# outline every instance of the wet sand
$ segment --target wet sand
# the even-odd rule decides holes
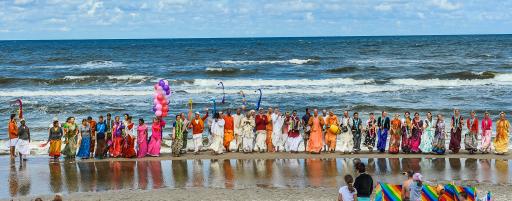
[[[9,178],[0,182],[0,186],[6,186],[10,188],[0,188],[0,199],[14,198],[18,200],[27,200],[41,196],[48,197],[58,193],[63,194],[67,200],[165,200],[171,196],[173,200],[323,200],[331,200],[336,198],[337,188],[343,184],[343,175],[348,174],[356,175],[354,164],[360,161],[367,164],[369,173],[373,175],[375,181],[399,183],[404,179],[400,172],[408,170],[422,172],[428,182],[433,184],[454,182],[458,184],[477,186],[481,194],[490,189],[498,197],[503,195],[511,196],[512,172],[512,162],[509,155],[502,156],[494,155],[472,155],[464,154],[437,156],[433,159],[431,155],[414,155],[364,154],[343,155],[339,153],[314,155],[302,153],[297,154],[281,153],[246,154],[240,153],[231,153],[215,156],[205,152],[200,155],[187,154],[183,157],[175,158],[165,155],[160,157],[137,159],[123,159],[85,160],[50,162],[47,157],[33,157],[25,163],[10,163],[8,157],[0,157],[0,163],[11,165],[0,166],[0,178]]]
[[[202,188],[201,188],[189,188],[185,189],[166,189],[144,190],[130,190],[110,191],[99,194],[94,192],[80,193],[75,193],[64,196],[64,200],[82,200],[86,201],[109,200],[284,200],[316,200],[320,201],[327,200],[336,200],[337,196],[337,188],[315,188],[293,189],[263,188],[239,189]],[[510,192],[511,186],[482,185],[478,185],[477,188],[493,192],[506,192],[504,193],[496,193],[492,195],[494,201],[505,201],[512,196],[512,193]],[[17,198],[14,200],[32,200],[36,198],[41,198],[44,200],[51,200],[54,195],[47,195],[43,196],[30,196]]]

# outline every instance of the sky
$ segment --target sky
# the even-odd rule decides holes
[[[462,34],[512,34],[512,0],[362,0],[196,0],[0,0],[0,40],[35,39],[96,39],[119,38],[206,38],[229,37],[285,37],[308,36],[350,36],[395,35],[439,35]]]

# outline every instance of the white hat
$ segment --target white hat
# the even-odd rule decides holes
[[[198,115],[201,114],[197,111],[194,113]]]
[[[415,173],[413,176],[413,180],[416,181],[423,181],[423,176],[419,173]]]

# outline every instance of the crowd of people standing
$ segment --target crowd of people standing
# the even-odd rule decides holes
[[[296,152],[304,151],[315,154],[326,152],[359,153],[363,145],[371,152],[375,149],[383,154],[387,150],[390,154],[405,153],[420,153],[445,154],[446,150],[445,141],[449,139],[448,149],[453,153],[459,153],[462,142],[469,153],[490,153],[493,143],[495,154],[505,154],[508,150],[510,124],[503,111],[496,123],[496,136],[491,144],[491,136],[493,123],[489,113],[485,112],[483,119],[479,120],[475,112],[470,112],[469,118],[465,120],[456,108],[450,121],[446,121],[443,115],[438,114],[435,120],[432,113],[428,112],[423,120],[418,112],[412,116],[406,111],[402,119],[398,113],[390,117],[384,110],[378,118],[371,112],[367,121],[362,121],[357,111],[351,115],[345,110],[340,118],[331,111],[314,109],[312,114],[308,108],[300,118],[296,111],[282,113],[279,109],[268,108],[244,112],[238,108],[233,115],[230,109],[223,112],[214,111],[211,117],[207,109],[202,117],[199,112],[187,114],[179,113],[172,123],[170,136],[172,140],[171,151],[173,156],[179,156],[187,152],[188,133],[191,132],[194,154],[199,154],[201,150],[209,149],[215,154],[232,151],[248,153],[255,152]],[[151,125],[146,125],[144,119],[139,119],[137,126],[129,114],[124,114],[123,118],[107,114],[106,118],[99,116],[97,121],[90,117],[83,119],[79,125],[74,117],[70,117],[62,124],[55,118],[48,131],[48,141],[40,146],[49,146],[49,155],[56,160],[62,155],[68,158],[78,157],[84,159],[90,158],[121,157],[131,158],[136,157],[159,156],[167,121],[160,117],[154,117]],[[16,149],[22,158],[29,154],[30,131],[22,118],[18,127],[16,115],[12,114],[8,126],[11,157],[16,157]],[[300,143],[304,143],[304,150],[299,150]]]

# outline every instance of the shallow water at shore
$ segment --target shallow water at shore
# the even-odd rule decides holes
[[[215,188],[242,189],[258,187],[263,188],[276,188],[293,189],[325,187],[332,188],[343,184],[343,176],[347,174],[355,175],[354,164],[361,161],[368,165],[368,172],[373,175],[374,180],[392,183],[400,183],[404,178],[401,172],[409,170],[421,172],[426,180],[433,183],[444,183],[453,181],[459,184],[471,185],[479,183],[508,185],[512,184],[512,161],[499,159],[419,158],[360,158],[336,158],[322,159],[318,158],[296,159],[218,159],[184,160],[145,160],[109,161],[83,161],[75,162],[71,161],[51,162],[44,158],[34,158],[24,163],[15,162],[8,165],[0,166],[0,177],[9,179],[1,181],[0,186],[9,186],[0,190],[0,198],[61,193],[65,194],[77,192],[100,192],[112,190],[172,188]],[[5,164],[9,164],[8,160],[0,160]]]

